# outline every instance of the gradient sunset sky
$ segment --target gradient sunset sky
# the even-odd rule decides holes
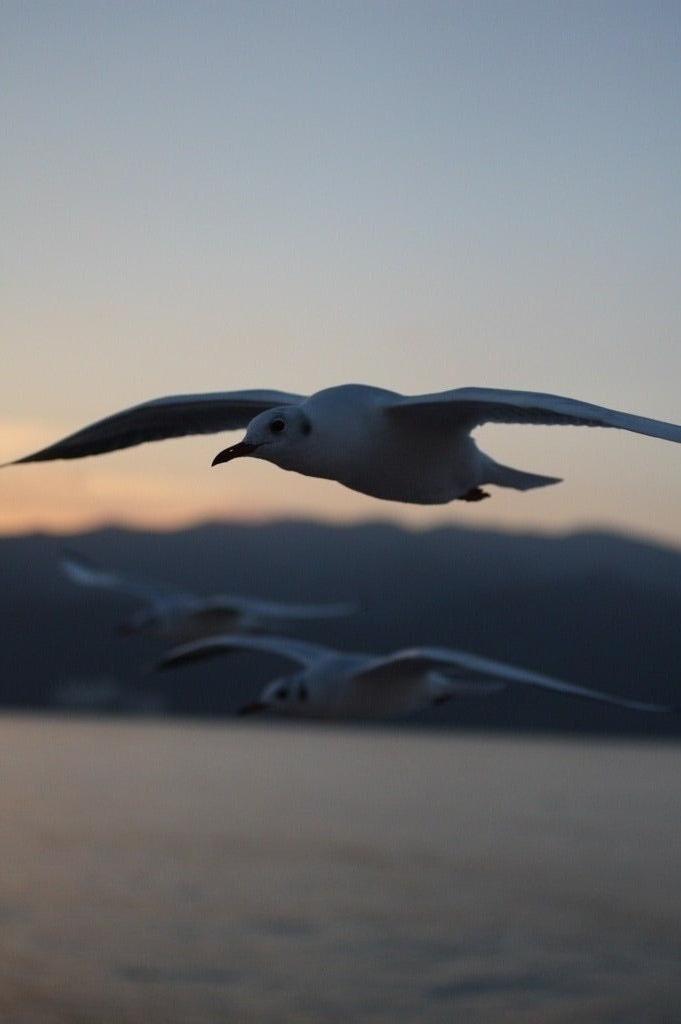
[[[474,385],[549,391],[681,423],[681,5],[677,2],[456,0],[236,0],[232,2],[45,2],[4,0],[0,5],[2,153],[0,460],[13,459],[113,411],[165,394],[265,387],[302,393],[353,380],[414,394]],[[170,526],[213,517],[265,518],[282,514],[337,520],[387,518],[419,526],[441,523],[547,530],[606,527],[681,544],[681,446],[625,433],[587,429],[489,426],[476,434],[481,447],[498,460],[529,471],[565,477],[564,484],[529,493],[494,490],[491,501],[423,509],[382,502],[250,460],[212,469],[210,459],[239,433],[169,441],[82,461],[4,468],[0,480],[0,533],[77,528],[107,522]]]

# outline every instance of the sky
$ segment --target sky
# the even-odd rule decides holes
[[[260,0],[156,2],[2,0],[0,4],[0,115],[2,127],[0,461],[19,457],[109,413],[161,395],[264,387],[305,394],[339,383],[362,382],[412,394],[470,385],[546,391],[681,423],[681,7],[677,2],[476,0]],[[561,485],[527,493],[495,489],[491,501],[424,508],[383,502],[248,459],[211,469],[212,457],[240,433],[167,441],[81,461],[4,468],[0,479],[0,533],[77,529],[113,522],[167,528],[216,517],[255,521],[285,515],[336,521],[386,519],[419,528],[446,523],[544,532],[606,527],[681,546],[681,450],[673,444],[618,431],[486,425],[475,436],[488,454],[521,469],[566,478]]]

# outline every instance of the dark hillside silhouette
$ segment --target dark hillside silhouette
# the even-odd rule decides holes
[[[354,617],[306,624],[297,635],[346,649],[382,652],[416,643],[457,647],[623,695],[662,702],[681,702],[681,552],[607,533],[581,533],[557,538],[450,528],[413,532],[379,522],[342,528],[297,521],[261,525],[211,524],[169,534],[110,528],[64,538],[39,534],[0,539],[0,636],[3,652],[0,703],[6,707],[99,706],[161,709],[174,714],[227,715],[284,667],[279,661],[238,654],[155,676],[144,671],[160,651],[148,638],[116,636],[116,626],[135,604],[121,595],[79,588],[61,576],[57,562],[64,547],[75,549],[107,567],[205,593],[222,591],[297,602],[359,600],[366,611]],[[515,687],[496,697],[458,700],[421,716],[417,721],[470,727],[559,730],[665,735],[681,735],[681,719],[640,714]]]

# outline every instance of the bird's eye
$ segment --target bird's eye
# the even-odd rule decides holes
[[[288,696],[289,692],[288,687],[282,686],[276,692],[276,697],[281,700],[286,700]]]
[[[283,418],[276,418],[270,422],[269,426],[272,433],[277,433],[282,432],[285,428],[285,422]]]

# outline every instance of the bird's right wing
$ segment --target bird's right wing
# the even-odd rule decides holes
[[[306,668],[334,653],[324,646],[297,640],[279,637],[230,634],[222,634],[201,639],[177,646],[164,654],[155,664],[155,668],[162,669],[171,668],[221,654],[239,651],[261,652],[283,657]]]
[[[10,465],[49,460],[79,458],[173,437],[220,432],[244,427],[259,413],[278,406],[297,404],[304,400],[304,396],[269,390],[245,390],[230,392],[169,396],[145,402],[102,419],[36,452],[5,464]]]
[[[511,665],[464,652],[443,648],[424,647],[401,650],[384,657],[375,658],[356,677],[368,683],[388,681],[414,673],[435,670],[462,676],[469,680],[475,675],[482,679],[526,685],[642,711],[662,713],[681,713],[681,705],[664,705],[631,699],[584,687]]]
[[[515,424],[568,425],[617,428],[675,442],[681,443],[681,425],[666,422],[599,406],[583,401],[550,394],[477,387],[465,387],[439,393],[413,396],[398,396],[384,405],[387,415],[415,425],[472,429],[488,422]]]

